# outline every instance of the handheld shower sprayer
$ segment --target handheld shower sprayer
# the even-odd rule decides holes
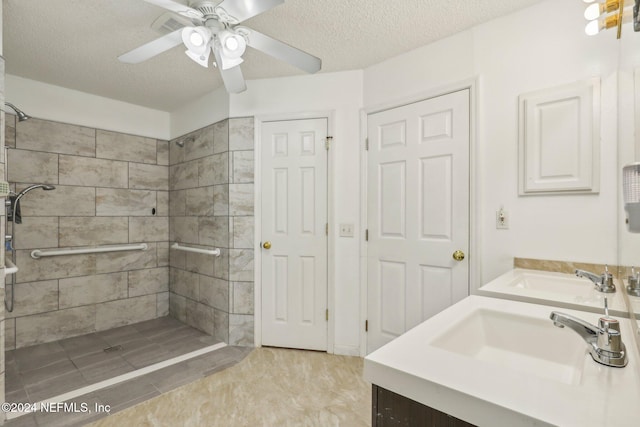
[[[55,189],[55,186],[46,184],[34,184],[17,193],[12,192],[5,202],[7,211],[7,220],[13,221],[13,224],[21,224],[20,206],[19,203],[21,198],[30,191],[40,188],[46,191],[50,191]],[[11,278],[11,283],[6,283],[11,287],[10,298],[6,292],[5,295],[5,307],[8,312],[12,312],[14,307],[14,290],[15,279]],[[12,260],[15,265],[16,257],[15,249],[13,251],[12,243],[15,238],[16,230],[16,226],[12,226],[13,235],[5,235],[7,247],[6,248],[11,254]],[[5,286],[5,290],[9,289],[9,287]]]
[[[10,209],[8,215],[8,219],[13,221],[15,225],[16,224],[21,224],[20,206],[19,203],[21,198],[27,193],[35,189],[41,188],[46,191],[50,191],[55,189],[55,186],[51,185],[43,184],[36,184],[28,187],[16,194],[14,193],[7,201],[7,205]]]

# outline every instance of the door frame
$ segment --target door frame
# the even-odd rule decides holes
[[[368,152],[366,148],[366,142],[368,135],[368,115],[373,114],[467,89],[469,90],[469,112],[470,116],[469,139],[469,251],[472,255],[469,259],[469,294],[473,295],[480,285],[481,263],[481,237],[479,232],[482,219],[482,214],[479,203],[481,192],[477,144],[477,118],[479,97],[478,92],[480,77],[475,77],[424,91],[360,110],[360,150],[361,154],[360,161],[361,181],[360,192],[360,221],[363,230],[368,229],[367,192],[369,180],[367,175],[368,161]],[[360,322],[362,326],[360,330],[360,354],[363,358],[367,353],[367,334],[365,330],[365,323],[368,317],[368,274],[367,270],[368,254],[367,242],[362,238],[360,244]]]
[[[334,110],[304,112],[258,115],[254,115],[254,177],[254,234],[254,344],[257,348],[262,346],[262,302],[261,298],[262,292],[262,253],[260,249],[262,229],[261,225],[262,213],[262,180],[257,178],[261,177],[262,169],[262,127],[265,122],[313,119],[327,119],[327,135],[333,137],[332,144],[340,141],[334,136]],[[329,148],[327,159],[327,220],[329,224],[329,232],[327,238],[327,308],[330,314],[327,324],[327,353],[334,353],[335,312],[334,308],[335,288],[335,274],[334,259],[336,240],[333,235],[335,228],[334,195],[334,150]]]

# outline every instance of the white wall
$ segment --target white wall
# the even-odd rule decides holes
[[[6,83],[5,97],[7,101],[12,103],[29,115],[36,118],[90,127],[165,140],[170,138],[170,113],[123,102],[15,76],[6,74]]]
[[[617,259],[616,236],[617,171],[616,146],[616,107],[618,45],[610,32],[591,39],[584,34],[584,3],[573,0],[550,0],[377,65],[364,71],[365,109],[447,85],[457,81],[477,77],[479,94],[477,105],[476,137],[478,169],[473,184],[478,192],[481,270],[479,286],[512,268],[513,257],[608,263],[615,263]],[[602,79],[601,144],[601,191],[599,195],[571,196],[540,196],[518,197],[518,115],[518,94],[548,88],[599,75]],[[510,213],[510,230],[495,230],[495,212],[502,206]]]
[[[407,100],[441,87],[467,79],[474,76],[474,40],[472,32],[466,31],[388,60],[364,70],[364,105],[366,109],[375,109],[401,103]]]
[[[218,89],[208,93],[190,103],[185,105],[171,113],[171,139],[182,136],[190,132],[207,126],[225,119],[229,117],[229,107],[230,97],[223,86]]]
[[[362,71],[352,71],[285,78],[250,81],[246,92],[230,97],[230,117],[254,116],[261,117],[277,115],[279,119],[296,116],[301,113],[332,112],[333,124],[330,134],[333,138],[332,150],[333,168],[333,204],[330,216],[335,244],[335,255],[334,259],[335,279],[333,286],[335,301],[332,315],[334,324],[334,352],[341,354],[359,355],[360,328],[359,249],[361,231],[359,225],[359,186],[360,180],[359,169],[359,114],[362,104]],[[353,238],[338,238],[337,227],[339,223],[357,224]]]

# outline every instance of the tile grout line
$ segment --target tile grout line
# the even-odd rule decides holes
[[[180,356],[145,367],[105,380],[65,393],[37,402],[34,407],[39,407],[44,403],[54,403],[63,402],[114,385],[136,378],[193,358],[227,347],[226,343],[218,343]],[[7,421],[29,414],[31,412],[13,412],[5,414]]]

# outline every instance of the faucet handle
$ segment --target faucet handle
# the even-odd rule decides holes
[[[631,275],[627,277],[628,282],[628,286],[626,288],[629,295],[636,296],[640,296],[640,271],[636,271],[634,266],[631,269]]]
[[[601,289],[602,292],[608,293],[615,292],[615,287],[614,283],[613,274],[609,272],[608,267],[608,265],[605,265],[605,271],[602,276]]]
[[[610,317],[607,315],[599,318],[598,327],[604,331],[615,331],[620,332],[620,325],[618,320]]]
[[[608,316],[599,318],[599,324],[600,332],[598,333],[597,344],[600,349],[608,352],[617,353],[624,350],[624,345],[621,338],[620,325],[618,320],[610,318]]]
[[[630,284],[633,287],[638,287],[640,284],[640,271],[636,271],[634,266],[632,266],[631,269],[631,275],[627,277]]]

